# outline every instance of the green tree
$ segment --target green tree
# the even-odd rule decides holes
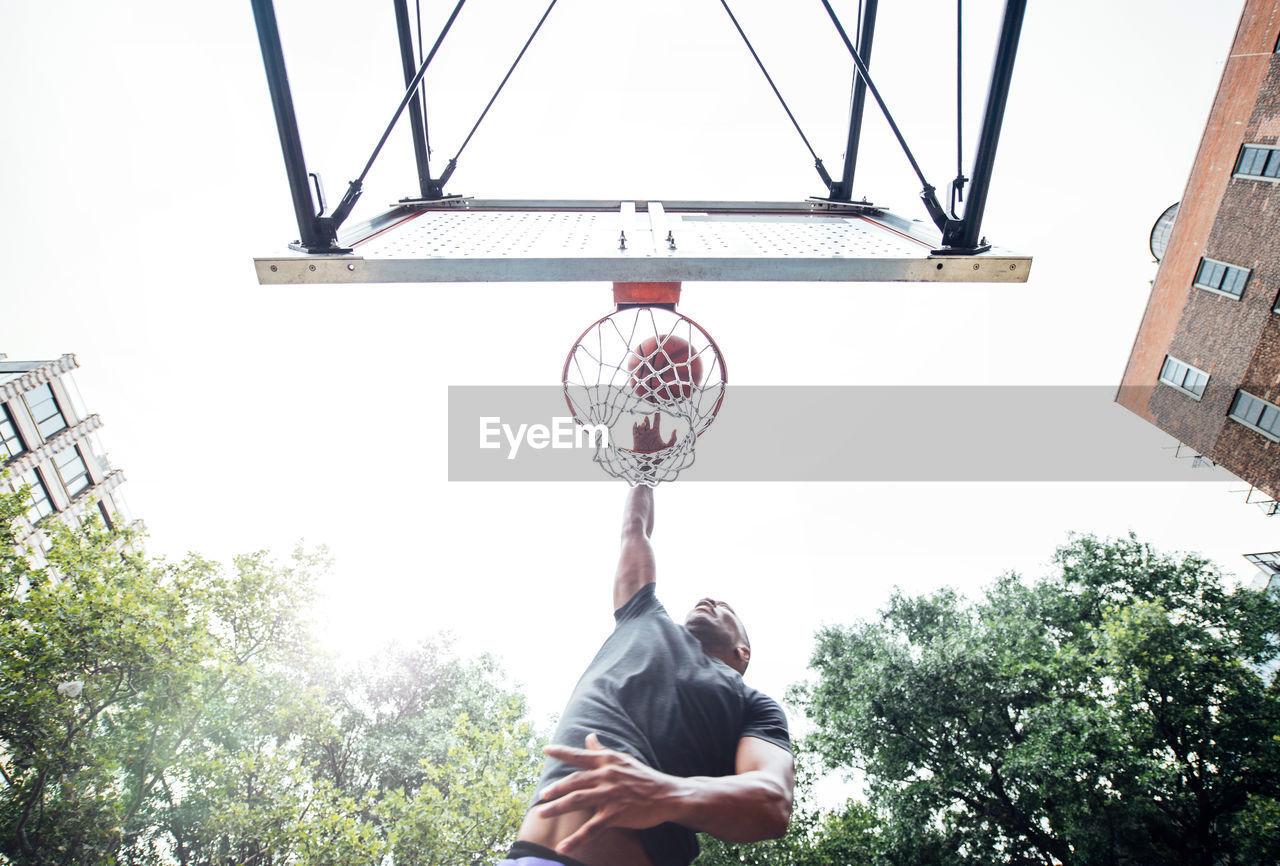
[[[20,494],[0,495],[0,862],[55,864],[370,866],[395,849],[399,864],[469,862],[493,858],[508,841],[534,785],[540,742],[528,724],[524,700],[505,680],[492,659],[458,660],[444,640],[426,640],[410,648],[394,648],[354,668],[343,668],[315,650],[309,618],[315,574],[325,565],[322,554],[299,551],[283,564],[262,553],[236,557],[229,569],[194,555],[177,562],[150,559],[139,551],[139,539],[92,522],[73,528],[48,520],[49,551],[33,552],[18,542],[26,501]]]
[[[98,520],[73,528],[56,521],[47,521],[48,550],[42,554],[19,543],[24,500],[19,494],[0,494],[0,527],[4,534],[0,564],[0,807],[0,852],[21,863],[166,862],[184,858],[187,824],[209,817],[198,809],[200,788],[190,768],[211,765],[220,746],[239,735],[245,715],[268,705],[282,730],[286,706],[298,710],[270,680],[286,659],[299,655],[307,644],[305,614],[319,557],[299,552],[289,564],[277,564],[263,554],[238,557],[230,573],[195,555],[173,564],[141,554],[139,539],[128,533],[108,531]]]
[[[0,762],[0,851],[16,859],[37,862],[110,862],[122,839],[147,820],[148,806],[172,743],[169,734],[193,708],[192,682],[198,679],[211,642],[197,603],[200,569],[157,572],[142,556],[129,552],[130,537],[105,531],[99,522],[74,532],[55,522],[49,528],[53,543],[46,558],[25,553],[17,538],[24,502],[18,495],[0,495],[0,519],[6,549],[0,581]]]
[[[420,761],[425,781],[415,790],[392,790],[381,801],[377,810],[382,826],[387,828],[389,846],[399,866],[487,866],[497,861],[513,842],[534,791],[542,761],[541,746],[545,742],[525,719],[521,701],[510,701],[498,719],[479,726],[463,713],[450,728],[450,745],[442,762]]]
[[[822,630],[813,659],[817,682],[796,692],[819,728],[814,744],[830,767],[860,767],[867,775],[873,804],[887,815],[884,840],[890,863],[1267,863],[1277,858],[1275,798],[1280,794],[1280,692],[1274,680],[1280,630],[1280,601],[1266,592],[1226,588],[1217,569],[1198,557],[1164,557],[1132,538],[1109,542],[1082,536],[1057,551],[1058,574],[1033,584],[1006,575],[973,605],[947,590],[914,599],[895,594],[879,621]]]
[[[499,729],[528,712],[523,697],[510,687],[496,661],[487,655],[473,660],[457,658],[446,638],[426,639],[409,646],[393,645],[354,665],[338,666],[314,656],[305,675],[313,688],[327,697],[330,724],[305,742],[305,750],[317,776],[354,798],[392,790],[415,791],[429,778],[429,766],[445,762],[460,733],[453,727],[457,716],[464,715],[483,728]]]
[[[803,866],[870,866],[878,861],[881,844],[879,818],[869,806],[858,800],[850,799],[842,809],[823,813],[809,839],[807,856],[797,862]]]

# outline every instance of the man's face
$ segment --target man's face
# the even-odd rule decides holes
[[[749,653],[744,635],[745,631],[738,616],[726,602],[703,597],[686,616],[685,626],[700,642],[705,652],[724,661],[741,672],[745,669]]]

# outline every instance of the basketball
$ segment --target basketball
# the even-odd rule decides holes
[[[626,368],[631,374],[630,385],[638,396],[651,403],[669,402],[689,398],[702,381],[702,358],[692,352],[690,344],[682,338],[669,335],[664,337],[653,337],[643,340],[627,357]]]

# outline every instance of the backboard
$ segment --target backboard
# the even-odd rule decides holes
[[[260,284],[437,282],[650,281],[1027,282],[1031,257],[997,249],[962,256],[939,250],[940,236],[928,223],[904,220],[874,206],[818,200],[795,202],[522,201],[459,199],[401,205],[339,237],[340,245],[353,251],[339,256],[290,252],[254,259]]]

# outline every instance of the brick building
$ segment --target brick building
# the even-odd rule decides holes
[[[130,518],[117,489],[125,477],[110,465],[96,433],[102,424],[98,416],[86,413],[69,373],[78,365],[71,354],[51,361],[10,361],[0,354],[0,466],[12,490],[27,484],[31,495],[27,516],[31,533],[54,514],[74,519],[95,510],[110,526]]]
[[[1273,502],[1280,499],[1280,53],[1280,0],[1247,0],[1198,151],[1172,226],[1116,401],[1258,489]]]

